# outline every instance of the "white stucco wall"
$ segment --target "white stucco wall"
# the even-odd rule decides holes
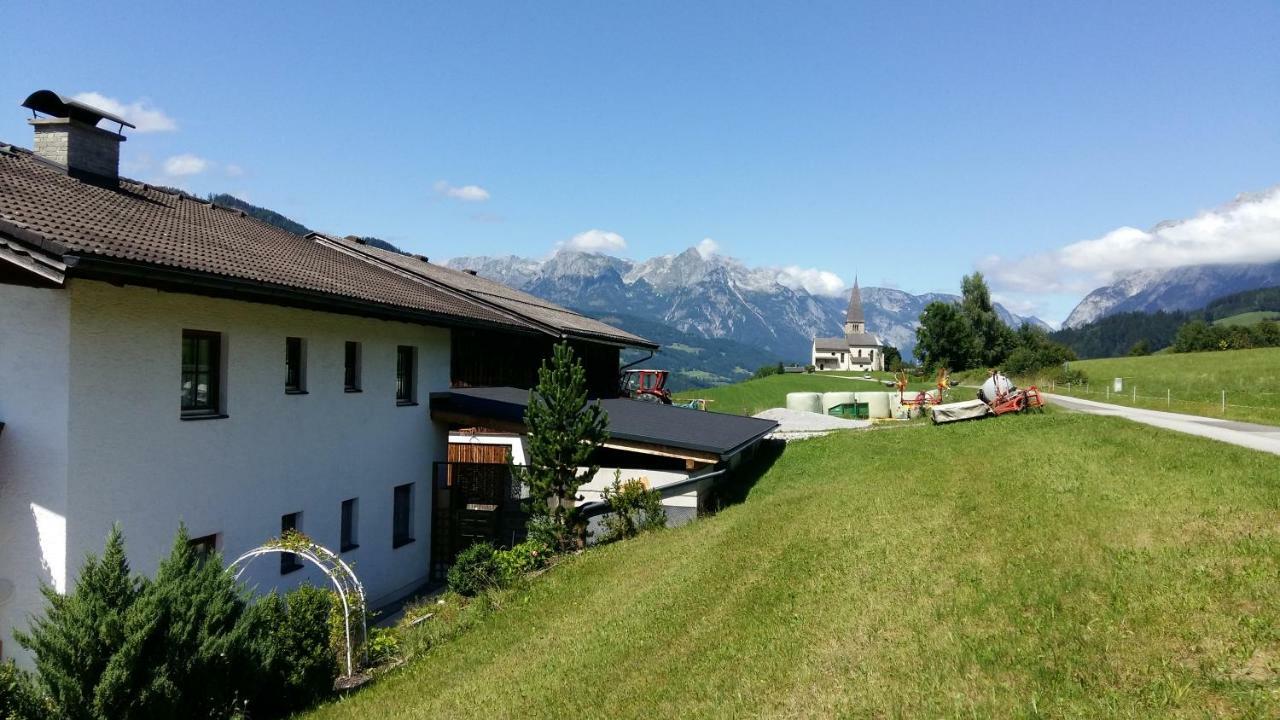
[[[113,521],[122,524],[133,569],[151,575],[169,548],[180,520],[194,537],[217,533],[219,549],[228,560],[280,532],[281,515],[302,511],[302,531],[335,551],[340,547],[341,501],[358,497],[358,548],[345,553],[375,606],[413,589],[429,574],[431,462],[445,459],[445,432],[429,420],[428,394],[449,387],[449,333],[446,329],[74,280],[65,291],[32,291],[0,286],[0,419],[10,423],[0,440],[0,577],[14,571],[19,591],[0,610],[5,655],[15,655],[10,628],[43,607],[30,590],[41,580],[72,583],[85,552],[99,553]],[[180,420],[180,353],[183,328],[222,332],[227,419]],[[31,560],[54,546],[32,527],[37,517],[28,506],[37,502],[66,520],[63,580],[56,562],[40,576]],[[311,567],[282,577],[276,556],[257,560],[243,578],[261,590],[324,580]],[[414,542],[392,549],[393,487],[414,482]],[[395,397],[396,346],[417,347],[416,406],[398,406]],[[305,338],[307,395],[285,394],[284,337]],[[362,393],[344,392],[344,342],[362,342]],[[13,295],[40,297],[38,311],[20,312]],[[47,548],[39,555],[33,537]]]
[[[0,436],[0,659],[11,657],[27,658],[12,636],[13,627],[25,628],[30,611],[43,605],[39,588],[43,582],[64,590],[66,586],[67,425],[68,399],[66,380],[69,363],[69,300],[65,292],[0,285],[0,421],[7,424]]]
[[[280,533],[281,515],[302,511],[302,531],[333,550],[340,546],[341,501],[359,497],[358,548],[346,553],[375,605],[424,581],[429,571],[431,462],[445,458],[445,435],[429,419],[428,394],[449,388],[449,332],[443,329],[250,303],[83,282],[72,284],[69,497],[69,556],[100,548],[112,521],[121,520],[134,569],[150,574],[167,550],[180,519],[193,537],[219,533],[219,548],[228,559]],[[181,333],[184,328],[222,332],[225,363],[226,419],[183,421],[179,411]],[[414,482],[415,542],[392,550],[393,487]],[[417,347],[417,406],[398,406],[395,397],[396,346]],[[306,339],[306,395],[287,395],[284,389],[284,348],[287,335]],[[244,578],[264,588],[323,580],[312,568],[280,577],[276,558],[259,559]],[[343,377],[345,341],[362,342],[362,393],[345,393]]]

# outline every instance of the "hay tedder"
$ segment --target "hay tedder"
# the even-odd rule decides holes
[[[909,379],[906,371],[900,371],[896,374],[894,383],[898,390],[901,406],[922,412],[932,406],[943,403],[945,393],[952,387],[948,372],[945,368],[938,371],[936,383],[937,393],[925,390],[919,391],[913,397],[906,392]]]

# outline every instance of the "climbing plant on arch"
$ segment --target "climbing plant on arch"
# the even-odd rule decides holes
[[[291,553],[306,560],[320,569],[331,582],[342,606],[344,627],[346,677],[355,675],[354,655],[357,645],[353,645],[352,616],[357,615],[359,622],[359,646],[365,654],[364,659],[367,663],[367,610],[363,587],[353,570],[336,554],[297,531],[288,531],[278,538],[274,538],[236,558],[228,567],[238,580],[250,563],[262,555]]]

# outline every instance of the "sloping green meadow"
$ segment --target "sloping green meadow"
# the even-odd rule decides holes
[[[831,436],[790,445],[736,504],[688,526],[589,551],[495,600],[499,608],[459,636],[349,697],[307,716],[316,718],[1039,717],[1275,717],[1280,700],[1280,460],[1272,456],[1111,419],[1051,412],[938,427],[921,424]]]
[[[1088,388],[1056,386],[1055,392],[1101,401],[1153,409],[1260,423],[1280,425],[1280,348],[1191,353],[1166,353],[1142,357],[1109,358],[1072,362],[1072,367],[1082,369],[1089,378]],[[1115,377],[1124,377],[1124,391],[1118,394],[1107,391]],[[1226,393],[1226,411],[1222,406],[1224,389]]]

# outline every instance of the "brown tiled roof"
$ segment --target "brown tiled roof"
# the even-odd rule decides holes
[[[294,234],[248,216],[237,210],[220,207],[179,193],[121,179],[118,187],[106,187],[82,181],[34,156],[30,151],[0,145],[0,232],[12,241],[55,258],[102,258],[150,269],[172,269],[247,282],[275,289],[294,290],[404,311],[410,316],[537,331],[528,323],[470,298],[463,293],[430,286],[337,249]]]
[[[354,252],[392,265],[428,281],[445,285],[484,303],[493,305],[562,334],[592,340],[600,340],[642,347],[658,347],[650,341],[579,313],[489,279],[429,262],[423,258],[383,249],[351,240],[315,233],[316,237],[335,243]]]

